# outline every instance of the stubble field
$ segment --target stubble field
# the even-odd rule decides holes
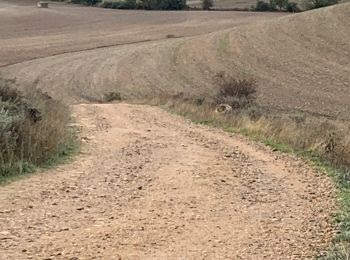
[[[213,77],[217,72],[225,71],[237,77],[247,76],[257,78],[259,85],[258,100],[261,105],[281,110],[294,110],[344,119],[349,119],[350,73],[350,39],[349,18],[350,4],[343,4],[328,8],[292,15],[272,13],[224,12],[171,12],[119,11],[54,4],[47,10],[41,10],[29,5],[16,6],[3,3],[1,8],[0,73],[11,78],[16,78],[19,83],[29,85],[35,83],[51,95],[70,103],[74,103],[98,99],[106,92],[113,91],[121,93],[124,98],[135,98],[164,93],[176,94],[180,92],[193,96],[210,96],[214,89]]]

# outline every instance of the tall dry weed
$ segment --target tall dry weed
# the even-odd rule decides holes
[[[54,100],[47,95],[35,90],[25,93],[16,90],[14,82],[0,79],[0,177],[21,173],[27,165],[32,164],[37,165],[45,162],[63,152],[72,141],[72,132],[68,126],[70,119],[70,114],[68,108],[60,102]]]

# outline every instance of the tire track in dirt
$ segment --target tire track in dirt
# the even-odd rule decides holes
[[[327,247],[333,235],[329,214],[334,208],[334,190],[329,179],[311,169],[299,159],[271,151],[265,147],[215,129],[195,125],[186,120],[153,107],[122,104],[91,105],[75,105],[74,113],[81,128],[80,136],[84,142],[81,154],[71,163],[17,181],[0,189],[0,258],[6,259],[190,259],[310,259]]]

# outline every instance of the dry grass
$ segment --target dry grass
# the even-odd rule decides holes
[[[72,144],[72,133],[68,127],[70,119],[70,114],[68,108],[61,103],[52,99],[48,96],[37,91],[32,91],[29,93],[22,93],[14,89],[14,82],[6,81],[0,79],[0,159],[0,180],[16,175],[20,174],[28,170],[28,166],[41,165],[54,158],[67,152],[67,148]]]
[[[102,102],[106,102],[121,101],[122,99],[122,98],[119,92],[117,92],[113,91],[115,92],[110,92],[106,93],[103,95]]]
[[[216,75],[217,93],[213,101],[198,97],[193,98],[187,97],[182,93],[171,96],[164,95],[160,100],[167,100],[166,105],[183,115],[193,117],[196,121],[205,122],[212,122],[226,128],[237,129],[253,135],[261,136],[265,139],[269,139],[286,145],[296,151],[303,151],[317,156],[332,163],[333,166],[350,169],[350,123],[328,118],[316,116],[296,111],[283,112],[261,107],[256,102],[256,92],[257,84],[255,80],[251,78],[244,78],[237,80],[228,74],[220,73]],[[234,110],[221,114],[215,105],[228,104]]]
[[[205,103],[202,105],[196,101],[200,98],[182,100],[177,94],[175,97],[169,98],[153,98],[150,103],[154,105],[161,105],[168,109],[172,110],[179,114],[189,118],[196,122],[204,123],[232,131],[239,132],[265,140],[282,144],[292,150],[304,152],[321,158],[330,162],[335,166],[341,168],[350,169],[350,125],[348,122],[332,120],[328,118],[318,117],[299,112],[294,112],[284,113],[260,107],[254,104],[243,109],[235,110],[231,113],[227,114],[220,114],[215,111],[215,107],[210,104]]]
[[[218,73],[216,76],[216,83],[219,87],[219,88],[215,97],[216,104],[226,104],[230,105],[233,109],[241,109],[253,104],[256,99],[256,84],[255,80],[251,79],[236,79],[226,73]]]

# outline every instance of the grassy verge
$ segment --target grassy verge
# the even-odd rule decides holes
[[[8,183],[10,181],[33,172],[38,168],[46,168],[64,161],[71,155],[78,150],[78,146],[75,136],[75,130],[71,126],[71,119],[68,107],[37,90],[33,87],[30,92],[17,91],[15,82],[6,80],[0,79],[0,184]]]
[[[1,170],[4,172],[8,173],[0,175],[0,186],[2,186],[30,175],[36,172],[50,169],[58,165],[70,162],[73,157],[79,153],[80,149],[80,145],[78,141],[72,140],[72,144],[67,144],[62,151],[59,152],[54,156],[50,158],[46,161],[42,163],[38,164],[31,163],[27,161],[23,160],[24,161],[18,161],[14,163],[9,167]]]
[[[292,113],[288,115],[282,115],[274,114],[270,111],[265,111],[257,107],[248,107],[238,112],[232,112],[225,114],[218,113],[212,105],[208,105],[197,102],[197,99],[189,100],[183,100],[171,98],[154,98],[146,103],[159,106],[168,111],[186,117],[195,123],[208,125],[214,127],[223,129],[228,132],[241,134],[255,140],[263,143],[278,151],[295,154],[308,162],[314,167],[328,175],[333,179],[338,191],[338,207],[339,209],[334,218],[334,225],[339,230],[339,234],[334,240],[334,244],[331,246],[326,255],[320,256],[320,259],[350,259],[350,165],[349,160],[350,156],[349,149],[347,126],[342,123],[331,122],[327,119],[322,119],[296,113]]]

